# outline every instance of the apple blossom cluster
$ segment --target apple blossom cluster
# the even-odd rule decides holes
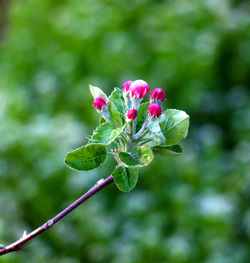
[[[124,82],[122,86],[123,96],[126,107],[126,111],[124,115],[126,121],[131,123],[130,127],[125,130],[131,135],[133,139],[137,139],[142,137],[148,133],[153,131],[154,135],[158,138],[158,144],[162,144],[166,141],[159,128],[157,132],[157,125],[159,126],[158,118],[162,115],[162,104],[165,99],[166,95],[164,90],[160,88],[153,89],[150,94],[150,103],[147,109],[147,117],[144,123],[138,132],[136,134],[136,129],[138,113],[141,104],[146,95],[149,93],[150,89],[149,85],[143,80],[137,80],[133,81],[129,80]],[[100,114],[105,118],[109,119],[110,115],[108,107],[108,101],[101,97],[95,97],[93,105]]]
[[[187,136],[189,121],[189,117],[184,111],[173,109],[167,109],[163,111],[162,107],[166,97],[164,89],[158,88],[154,89],[150,92],[149,84],[143,80],[127,81],[123,83],[122,88],[115,88],[108,97],[100,88],[90,85],[90,91],[94,99],[93,106],[101,116],[98,126],[88,138],[88,142],[80,148],[68,153],[66,157],[65,162],[69,167],[83,171],[94,169],[99,167],[104,163],[108,154],[113,156],[117,163],[112,175],[117,186],[121,191],[129,191],[134,188],[138,179],[139,169],[150,164],[155,155],[178,155],[182,153],[182,148],[178,143]],[[148,93],[150,97],[149,101],[143,101]]]
[[[127,108],[127,117],[129,120],[133,120],[137,118],[139,108],[142,101],[148,93],[150,89],[149,85],[143,80],[137,80],[133,81],[127,80],[129,81],[124,82],[122,86],[124,100]],[[159,118],[162,112],[161,104],[165,99],[165,92],[162,88],[157,88],[152,90],[150,96],[150,101],[151,103],[148,108],[148,114],[153,118]],[[98,97],[94,99],[94,103],[93,105],[98,111],[100,113],[105,117],[109,116],[108,115],[107,103],[102,97]]]

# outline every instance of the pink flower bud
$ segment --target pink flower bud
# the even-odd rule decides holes
[[[161,115],[162,111],[161,107],[160,105],[155,103],[152,103],[149,105],[148,112],[152,117],[159,117]]]
[[[128,111],[127,114],[128,119],[133,120],[137,117],[137,110],[136,109],[132,109]]]
[[[131,85],[133,81],[127,80],[129,81],[124,82],[122,86],[122,88],[124,92],[128,92],[130,89],[130,85]]]
[[[133,82],[132,83],[130,86],[130,91],[131,97],[135,98],[139,98],[140,99],[146,96],[146,95],[149,91],[150,87],[149,86],[145,81],[141,80],[137,80]]]
[[[166,96],[165,97],[165,92],[164,90],[160,88],[157,88],[153,90],[152,91],[150,95],[151,100],[152,100],[156,99],[155,100],[163,102],[164,101]]]
[[[94,102],[93,104],[94,108],[99,109],[97,110],[102,110],[103,107],[107,105],[106,101],[101,97],[96,97],[95,99],[94,97]]]

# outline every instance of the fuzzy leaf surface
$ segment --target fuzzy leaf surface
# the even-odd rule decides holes
[[[150,147],[145,145],[143,146],[138,146],[134,148],[131,152],[132,153],[126,152],[120,152],[118,156],[124,165],[124,166],[129,167],[138,168],[146,166],[150,164],[150,163],[153,159],[154,158],[153,153]]]
[[[148,108],[150,103],[148,102],[144,103],[143,102],[140,106],[138,113],[137,122],[136,131],[138,132],[141,128],[143,124],[144,123],[146,118],[148,114]]]
[[[120,166],[113,171],[112,175],[114,179],[116,186],[117,184],[118,189],[124,192],[126,192],[130,191],[134,188],[137,183],[138,179],[138,169],[133,169]]]
[[[109,97],[109,100],[114,104],[117,109],[121,114],[125,114],[126,112],[126,108],[125,101],[123,97],[123,90],[119,88],[116,87],[113,91]]]
[[[91,170],[97,168],[103,163],[105,162],[107,154],[104,146],[99,144],[89,144],[87,145],[68,153],[66,156],[65,163],[70,167],[77,170],[84,171]]]
[[[165,138],[161,130],[160,123],[159,119],[157,118],[155,119],[149,118],[149,121],[147,127],[148,128],[150,132],[150,136],[152,137],[154,144],[155,145],[160,145],[165,144]]]
[[[108,101],[108,97],[106,95],[100,88],[90,85],[89,84],[89,88],[91,93],[94,98],[99,97],[103,98],[106,102]]]
[[[161,130],[166,139],[165,144],[166,145],[172,145],[176,144],[186,137],[188,133],[189,121],[189,115],[187,115],[185,111],[173,109],[167,109],[161,116],[159,119],[160,120],[160,124]]]
[[[179,155],[183,153],[182,147],[180,145],[176,144],[177,145],[166,146],[168,145],[157,146],[152,148],[153,152],[155,155],[168,156],[174,156]]]
[[[111,144],[121,133],[123,131],[123,127],[119,128],[116,128],[114,124],[108,121],[107,122],[100,124],[94,131],[89,141],[89,143],[101,144],[106,146]]]
[[[123,124],[122,119],[120,115],[120,113],[117,109],[115,105],[114,105],[112,101],[109,101],[108,103],[108,107],[110,115],[110,117],[118,126],[122,126]]]

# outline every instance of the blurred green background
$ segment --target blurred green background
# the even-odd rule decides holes
[[[67,152],[86,143],[85,134],[90,134],[98,121],[98,115],[92,107],[92,100],[87,84],[99,86],[109,94],[115,86],[121,86],[125,80],[145,79],[152,88],[162,88],[166,91],[168,107],[185,110],[191,117],[189,137],[183,142],[184,155],[176,158],[157,158],[149,167],[142,170],[137,187],[130,193],[119,192],[115,185],[109,186],[48,231],[29,243],[22,251],[0,257],[0,263],[39,262],[77,263],[82,262],[132,263],[183,263],[187,262],[220,263],[237,263],[250,262],[250,108],[249,93],[250,71],[250,27],[249,6],[246,1],[207,0],[197,1],[180,0],[176,1],[152,0],[73,0],[44,0],[10,1],[0,0],[0,13],[0,243],[7,244],[19,238],[25,229],[29,232],[56,214],[81,195],[98,180],[109,175],[115,165],[111,159],[102,169],[86,172],[72,171],[64,165],[64,158]]]

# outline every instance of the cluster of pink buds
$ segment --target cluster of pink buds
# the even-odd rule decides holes
[[[155,118],[155,117],[159,118],[160,114],[161,116],[162,110],[161,105],[164,100],[165,100],[166,95],[164,90],[160,88],[153,89],[150,95],[150,102],[151,104],[149,105],[148,112],[149,113],[151,117]]]
[[[162,134],[159,124],[160,123],[159,118],[162,113],[162,104],[166,97],[165,92],[162,88],[157,88],[151,91],[150,96],[150,103],[148,107],[146,117],[144,122],[138,131],[138,125],[137,121],[140,105],[142,101],[146,96],[149,92],[150,88],[147,82],[143,80],[137,80],[133,81],[129,80],[124,82],[122,86],[122,93],[125,101],[125,105],[121,105],[122,101],[117,101],[117,105],[122,107],[116,109],[120,116],[125,119],[124,130],[132,136],[132,138],[136,140],[143,137],[150,132],[156,136],[155,140],[157,137],[161,144],[164,143],[165,138]],[[93,105],[96,110],[106,119],[110,119],[111,122],[116,122],[110,117],[115,115],[112,113],[115,112],[116,105],[111,104],[114,102],[108,100],[107,97],[99,88],[91,86],[92,92],[94,99]],[[142,110],[140,118],[144,118],[145,113],[145,105],[141,108]],[[124,106],[126,106],[126,114],[124,111]],[[100,96],[95,97],[97,93]],[[120,95],[121,90],[118,90]],[[118,127],[117,123],[115,123]]]
[[[105,100],[101,97],[98,97],[94,98],[94,100],[93,105],[96,110],[102,115],[106,118],[109,118],[110,116],[107,104]]]
[[[124,82],[122,86],[123,91],[123,95],[128,110],[127,114],[127,118],[130,120],[134,120],[137,116],[138,110],[141,102],[145,96],[146,96],[150,89],[149,85],[143,80],[141,80],[129,81],[131,80]],[[155,118],[160,116],[162,112],[161,105],[162,103],[165,99],[166,95],[164,90],[160,88],[153,89],[150,95],[150,103],[151,103],[148,109],[148,113],[151,117]]]
[[[146,95],[149,91],[149,86],[145,81],[141,80],[137,80],[133,81],[128,81],[124,82],[122,87],[124,94],[123,92],[123,96],[125,100],[126,105],[128,109],[134,109],[138,110],[141,102]]]

